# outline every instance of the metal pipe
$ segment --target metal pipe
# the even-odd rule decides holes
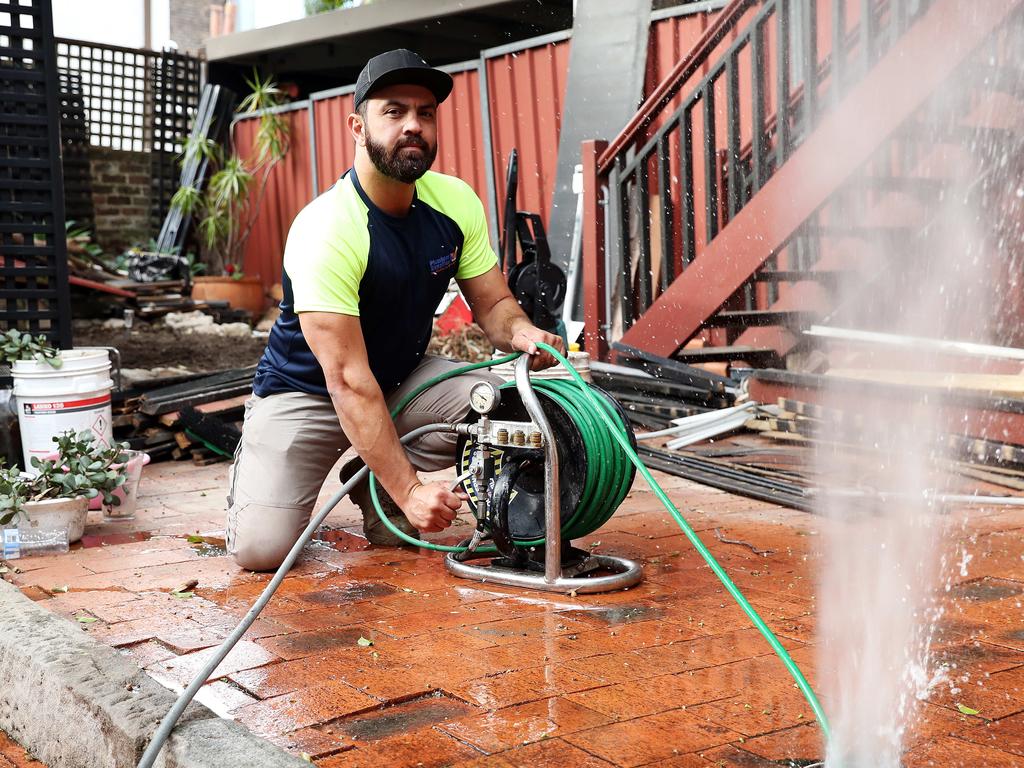
[[[308,119],[311,184],[312,198],[316,198],[319,194],[318,158],[316,136],[316,121],[315,114],[316,104],[314,100],[309,99],[309,110]]]
[[[742,412],[731,414],[729,418],[718,420],[683,431],[677,437],[666,444],[667,449],[675,450],[721,435],[742,427],[750,418],[749,414]]]
[[[529,373],[530,355],[523,355],[515,362],[515,381],[521,399],[530,417],[537,424],[545,442],[544,491],[546,532],[545,549],[545,583],[554,585],[562,576],[561,563],[561,528],[559,470],[559,461],[554,433],[531,384]]]
[[[682,437],[683,433],[688,433],[702,432],[711,429],[712,435],[717,434],[714,430],[725,424],[731,424],[740,415],[744,421],[750,417],[744,412],[761,405],[753,400],[741,405],[730,408],[716,410],[675,419],[672,422],[673,426],[653,432],[644,433],[636,435],[637,441],[645,441],[670,436]],[[671,443],[667,447],[675,449]]]
[[[482,567],[460,562],[450,553],[445,559],[445,565],[448,571],[458,577],[483,581],[489,583],[555,592],[582,594],[596,593],[632,587],[642,579],[642,566],[637,562],[618,557],[603,555],[590,555],[601,568],[615,572],[607,575],[581,578],[559,576],[553,580],[546,577],[542,580],[532,573],[494,566]]]
[[[483,52],[479,60],[478,81],[482,134],[487,201],[490,213],[489,220],[489,229],[490,241],[496,248],[500,241],[498,225],[499,217],[499,206],[494,167],[493,140],[490,110],[490,92],[486,56]],[[503,253],[500,258],[505,258]]]
[[[878,491],[873,489],[843,488],[807,488],[806,495],[821,498],[874,498],[881,502],[896,501],[931,501],[951,504],[1024,506],[1024,497],[1014,496],[991,496],[964,494],[949,494],[926,490],[922,493]]]
[[[740,495],[811,512],[817,511],[805,489],[799,486],[794,486],[790,489],[779,488],[777,484],[765,484],[760,476],[754,475],[738,477],[731,473],[723,474],[712,472],[708,466],[696,466],[677,460],[668,453],[640,446],[638,452],[647,466],[706,485],[728,491]]]
[[[955,354],[1011,360],[1024,360],[1024,349],[949,340],[840,328],[813,324],[808,330],[803,331],[803,335],[838,340],[871,343],[890,346],[928,350],[942,353]]]

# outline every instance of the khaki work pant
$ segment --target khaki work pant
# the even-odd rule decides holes
[[[242,567],[258,572],[278,568],[308,523],[321,487],[342,454],[350,447],[330,398],[290,391],[261,398],[254,395],[246,404],[242,435],[229,476],[226,538],[228,550]],[[469,390],[481,379],[500,384],[503,380],[481,369],[443,382],[418,395],[395,420],[399,436],[426,424],[441,422],[454,423],[462,421],[469,412]],[[426,436],[404,447],[415,469],[432,472],[454,465],[456,435],[440,433]],[[428,355],[401,385],[386,396],[389,409],[393,408],[406,394],[424,382],[464,364]]]

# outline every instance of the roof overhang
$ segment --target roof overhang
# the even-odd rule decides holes
[[[534,0],[380,0],[361,6],[330,11],[290,22],[208,39],[206,43],[207,61],[214,63],[270,66],[279,70],[320,69],[329,54],[341,68],[362,64],[373,53],[395,47],[414,48],[432,63],[446,63],[445,51],[453,51],[450,61],[465,59],[465,50],[476,50],[561,29],[571,27],[572,0],[556,0],[542,3]]]

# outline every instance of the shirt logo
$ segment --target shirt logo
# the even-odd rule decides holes
[[[458,245],[449,253],[430,259],[429,264],[429,268],[432,275],[437,275],[453,266],[456,263],[458,254]]]

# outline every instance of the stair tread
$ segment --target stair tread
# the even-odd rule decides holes
[[[865,225],[825,225],[804,227],[803,232],[809,236],[826,237],[872,238],[883,237],[889,238],[908,237],[915,233],[915,229],[909,225],[901,226],[895,226],[879,225],[875,226]]]
[[[786,325],[800,326],[820,317],[820,313],[801,310],[740,310],[736,311],[725,311],[719,312],[705,321],[704,325],[711,327],[740,327]]]
[[[857,273],[845,270],[762,270],[755,275],[754,279],[759,282],[801,282],[806,281],[835,283],[844,277]]]
[[[681,349],[674,354],[672,358],[684,362],[693,363],[716,362],[724,362],[739,359],[760,359],[765,358],[776,359],[778,355],[774,349],[741,345],[734,346],[714,347],[706,347],[694,349]]]

